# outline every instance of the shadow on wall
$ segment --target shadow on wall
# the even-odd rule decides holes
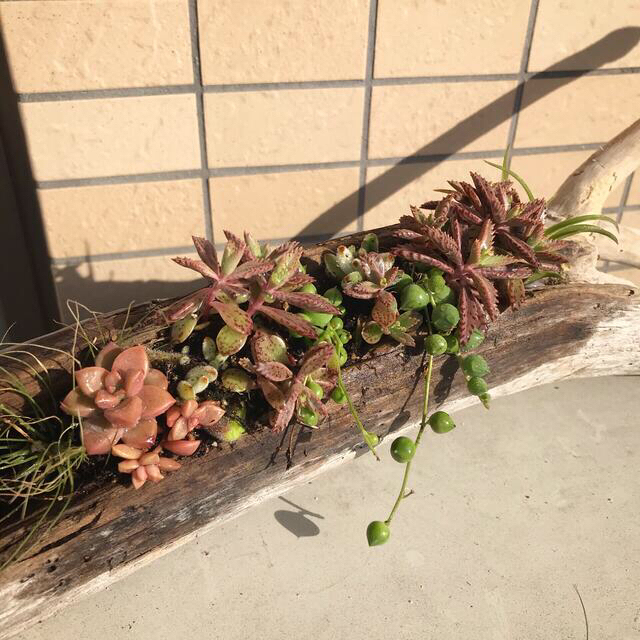
[[[168,282],[164,280],[134,280],[128,281],[96,280],[90,265],[83,264],[79,265],[53,266],[54,279],[62,295],[66,294],[76,301],[96,312],[106,312],[126,307],[131,303],[140,303],[155,299],[161,299],[181,296],[197,289],[202,286],[202,280],[193,280],[181,282]],[[66,307],[66,300],[60,299],[62,321],[67,322],[71,321],[71,317]],[[180,266],[174,265],[177,271],[182,270]],[[164,258],[169,261],[171,257]]]
[[[640,42],[640,27],[629,27],[616,30],[577,53],[528,78],[526,95],[521,84],[462,121],[443,134],[419,147],[414,153],[366,184],[366,204],[361,190],[355,191],[323,213],[301,230],[298,237],[309,236],[319,226],[340,229],[353,221],[353,216],[345,217],[344,211],[357,211],[356,202],[361,201],[360,213],[366,212],[414,180],[423,175],[448,157],[498,125],[509,120],[517,110],[523,109],[561,87],[594,70],[622,57]],[[134,299],[138,301],[177,296],[198,287],[197,282],[133,281],[95,281],[91,268],[86,265],[54,267],[55,280],[61,292],[72,296],[80,302],[97,311],[104,311],[125,306]],[[436,162],[431,158],[428,165],[424,164],[424,157],[443,153],[442,149],[449,150],[447,155],[441,155]],[[547,82],[530,84],[528,80],[533,80],[546,77]],[[567,73],[566,69],[581,70]]]

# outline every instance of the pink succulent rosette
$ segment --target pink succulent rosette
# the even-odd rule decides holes
[[[198,448],[200,440],[187,438],[196,427],[212,427],[221,419],[225,412],[220,406],[218,402],[210,400],[199,403],[194,400],[188,400],[180,405],[174,405],[168,410],[166,419],[169,432],[162,444],[163,448],[178,455],[192,455]]]
[[[151,368],[146,350],[142,345],[124,349],[111,342],[98,353],[94,366],[82,368],[75,373],[76,388],[69,392],[61,404],[62,411],[81,420],[84,447],[89,455],[107,454],[121,439],[125,444],[144,450],[149,449],[156,440],[158,428],[156,417],[166,412],[176,401],[168,391],[168,380],[161,371]]]
[[[112,454],[123,459],[118,465],[118,470],[122,473],[131,474],[132,485],[136,489],[140,488],[149,480],[154,483],[157,483],[164,479],[162,472],[175,471],[179,469],[181,465],[178,461],[161,456],[163,447],[159,446],[150,451],[146,451],[122,444],[119,444],[112,447]]]

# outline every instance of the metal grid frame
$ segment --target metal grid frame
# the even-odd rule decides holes
[[[437,162],[447,159],[500,158],[504,149],[405,157],[369,158],[369,137],[372,91],[374,86],[395,86],[415,84],[459,83],[507,80],[518,81],[506,144],[512,149],[512,156],[520,156],[597,149],[601,143],[514,148],[525,85],[532,78],[575,78],[586,75],[616,75],[640,73],[640,67],[565,71],[529,72],[528,66],[535,29],[539,0],[532,0],[519,70],[515,73],[408,77],[400,78],[374,77],[378,0],[370,0],[365,74],[363,78],[326,81],[203,85],[202,78],[197,0],[188,0],[191,47],[194,83],[162,86],[54,92],[24,93],[18,95],[19,103],[35,102],[85,100],[194,93],[196,106],[200,152],[200,169],[41,181],[36,184],[39,189],[52,189],[72,187],[192,179],[200,179],[202,184],[204,225],[206,236],[212,240],[215,221],[215,200],[210,192],[210,177],[233,176],[351,167],[359,167],[357,230],[363,230],[367,176],[367,168],[377,166],[393,166],[403,162],[418,163]],[[364,87],[364,96],[360,158],[350,161],[212,168],[208,165],[206,142],[206,126],[203,102],[205,93],[293,90]],[[154,257],[194,252],[191,246],[172,247],[107,253],[51,259],[51,264],[55,266],[143,257]],[[606,208],[606,213],[615,213],[618,221],[622,221],[625,212],[640,210],[640,205],[627,205],[633,174],[627,178],[618,206]],[[328,236],[304,236],[304,242],[321,241]]]

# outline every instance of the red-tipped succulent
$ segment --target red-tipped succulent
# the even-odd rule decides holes
[[[161,446],[156,447],[151,451],[147,451],[123,444],[117,444],[112,447],[111,453],[115,456],[123,459],[118,464],[118,470],[122,473],[131,474],[132,485],[136,489],[140,489],[148,480],[154,483],[159,483],[164,477],[161,472],[174,471],[179,469],[181,465],[178,461],[165,457],[161,456],[162,450]]]
[[[493,322],[499,314],[497,292],[493,282],[527,278],[534,269],[519,258],[508,254],[496,255],[494,251],[493,222],[487,218],[478,230],[460,222],[454,214],[447,219],[450,232],[437,227],[445,224],[437,218],[439,211],[433,216],[427,216],[417,209],[413,209],[414,218],[407,220],[406,216],[401,220],[406,227],[395,232],[395,236],[411,242],[393,248],[393,253],[410,261],[422,263],[441,270],[448,285],[457,291],[460,320],[458,329],[460,342],[466,343],[473,329],[485,326],[489,318]],[[449,205],[453,201],[450,195],[446,200]]]
[[[196,313],[202,318],[211,312],[219,314],[225,324],[216,337],[217,354],[224,359],[240,351],[253,331],[253,318],[258,313],[294,332],[313,339],[317,333],[305,319],[287,310],[291,306],[310,311],[337,314],[339,310],[320,295],[295,291],[305,284],[311,282],[313,278],[303,273],[300,262],[303,250],[299,243],[289,242],[268,253],[266,258],[261,257],[268,251],[247,235],[245,242],[225,230],[229,242],[219,265],[215,249],[211,243],[201,238],[193,238],[201,260],[182,258],[174,259],[178,264],[196,270],[212,282],[210,286],[193,294],[181,301],[170,315],[170,319],[178,319]],[[245,311],[240,305],[248,301],[248,307]]]
[[[127,445],[146,450],[153,445],[156,439],[158,427],[156,419],[176,402],[168,390],[168,380],[162,372],[150,367],[147,353],[143,345],[124,349],[113,343],[109,343],[96,355],[95,366],[82,368],[75,373],[76,387],[68,393],[61,404],[62,411],[81,420],[84,447],[89,455],[105,454],[122,439]]]
[[[210,281],[210,285],[182,299],[169,313],[170,320],[178,320],[193,312],[205,318],[218,302],[229,302],[237,299],[246,300],[249,293],[248,284],[252,277],[269,271],[274,265],[274,261],[261,259],[245,259],[250,255],[245,242],[230,232],[224,231],[228,241],[220,262],[215,246],[205,238],[193,236],[193,242],[200,259],[180,257],[172,259],[178,264],[195,271]]]
[[[337,379],[337,369],[330,363],[335,356],[334,347],[324,342],[311,347],[300,359],[297,372],[292,372],[296,361],[287,351],[286,345],[282,339],[275,334],[260,330],[254,334],[251,343],[253,362],[242,358],[241,365],[256,375],[257,385],[273,410],[270,417],[271,427],[279,433],[288,425],[297,409],[300,418],[306,409],[318,417],[320,421],[327,415],[327,411],[318,394],[318,389],[322,390],[321,396],[327,394],[335,387]]]

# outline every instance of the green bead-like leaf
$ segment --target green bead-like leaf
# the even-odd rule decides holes
[[[386,543],[390,536],[390,528],[385,522],[379,521],[373,521],[368,526],[366,532],[367,541],[369,546],[378,546]]]
[[[489,373],[490,369],[485,359],[479,355],[471,355],[464,358],[461,365],[465,374],[470,377],[483,377]]]

